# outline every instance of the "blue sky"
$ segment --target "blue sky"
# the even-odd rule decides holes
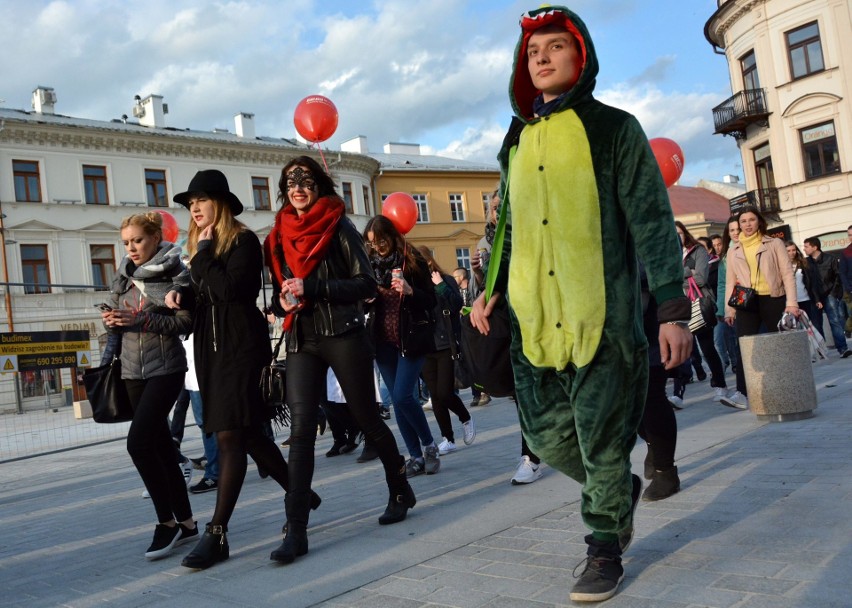
[[[421,143],[425,152],[492,162],[511,116],[506,93],[520,14],[541,4],[495,0],[378,0],[366,2],[296,0],[266,1],[146,0],[145,4],[100,0],[0,0],[0,32],[6,51],[0,57],[0,98],[6,108],[30,109],[30,94],[37,85],[54,87],[58,96],[57,113],[106,121],[130,113],[134,95],[160,94],[169,105],[168,126],[181,128],[234,130],[233,117],[237,112],[254,112],[259,136],[294,137],[293,111],[300,98],[321,93],[333,100],[341,115],[338,130],[322,147],[333,150],[350,137],[366,135],[371,151],[380,151],[387,141]],[[601,68],[596,91],[598,98],[636,114],[649,137],[668,137],[680,143],[687,161],[681,184],[693,185],[701,178],[720,180],[724,174],[743,175],[735,140],[713,134],[712,107],[731,96],[727,64],[702,36],[705,23],[716,8],[716,0],[582,0],[568,5],[587,22],[598,52]]]

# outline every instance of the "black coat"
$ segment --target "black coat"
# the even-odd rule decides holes
[[[460,331],[460,313],[463,303],[462,297],[458,286],[454,278],[446,274],[442,275],[443,282],[435,286],[437,301],[434,311],[435,321],[435,328],[434,335],[436,352],[451,348],[451,340],[455,343],[458,350]]]
[[[259,387],[261,369],[271,361],[271,347],[267,322],[257,305],[257,298],[261,287],[263,260],[260,243],[253,232],[246,230],[239,236],[231,250],[218,259],[214,257],[212,247],[198,251],[189,264],[197,301],[194,326],[194,349],[196,370],[203,404],[204,432],[211,432],[249,427],[253,419],[260,420],[264,413]]]

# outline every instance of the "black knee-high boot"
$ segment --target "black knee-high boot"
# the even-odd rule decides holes
[[[271,553],[270,559],[283,564],[290,564],[298,557],[308,553],[308,541],[306,532],[313,491],[296,493],[288,492],[285,497],[285,511],[288,519],[286,527],[286,533],[280,546]]]
[[[406,517],[408,509],[413,508],[417,502],[413,490],[407,480],[405,468],[405,462],[403,457],[399,455],[399,467],[392,472],[386,470],[386,478],[390,495],[387,508],[378,520],[380,525],[385,525],[397,523],[403,521]]]

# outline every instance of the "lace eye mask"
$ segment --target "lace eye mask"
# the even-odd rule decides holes
[[[311,172],[305,170],[300,167],[296,167],[287,174],[287,186],[288,190],[292,190],[298,187],[300,187],[305,190],[315,192],[317,187],[315,181]]]

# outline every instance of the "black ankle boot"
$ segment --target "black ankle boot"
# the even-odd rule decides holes
[[[294,529],[288,529],[280,546],[270,554],[270,559],[283,564],[290,564],[298,557],[302,556],[308,553],[308,541],[305,529],[298,530]]]
[[[190,554],[187,555],[182,561],[182,566],[195,569],[205,569],[210,567],[216,563],[228,559],[229,555],[229,547],[226,535],[227,527],[220,525],[214,525],[208,522],[205,528],[205,532]]]
[[[664,499],[669,497],[679,491],[680,487],[680,483],[677,467],[671,467],[670,469],[657,471],[654,472],[653,479],[645,491],[642,496],[642,500],[650,502]]]
[[[388,502],[388,505],[384,513],[379,517],[378,521],[380,525],[387,525],[397,523],[403,521],[406,517],[408,509],[413,508],[416,503],[416,498],[411,485],[406,482],[405,486],[401,491],[392,493]]]

